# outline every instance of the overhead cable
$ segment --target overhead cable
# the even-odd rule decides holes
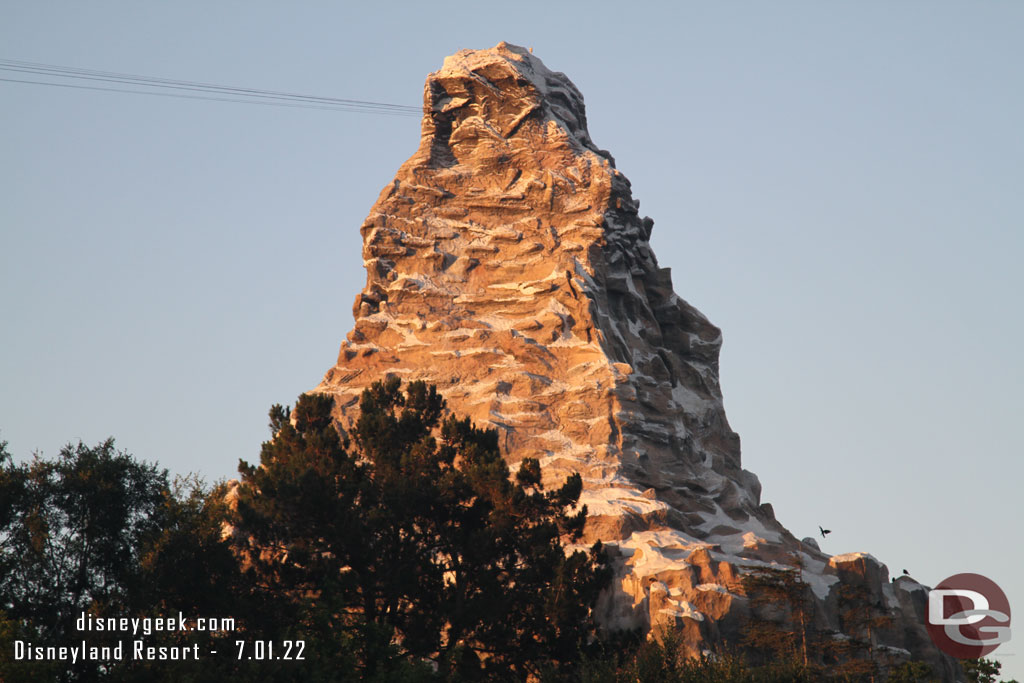
[[[0,59],[0,71],[45,77],[49,80],[0,78],[4,82],[137,94],[141,94],[253,104],[334,110],[401,116],[420,116],[420,110],[416,107],[370,101],[306,95],[288,92],[220,85],[147,76],[85,69],[13,60]],[[127,87],[119,88],[96,85],[78,85],[65,81],[49,79],[69,79],[122,85]]]

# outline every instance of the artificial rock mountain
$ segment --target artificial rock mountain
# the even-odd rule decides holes
[[[761,504],[758,477],[741,468],[739,439],[727,423],[717,374],[721,331],[673,291],[669,269],[659,267],[649,241],[654,221],[640,215],[627,179],[589,138],[582,95],[564,74],[552,72],[527,50],[503,43],[491,49],[453,54],[425,83],[421,145],[381,193],[361,228],[367,283],[354,304],[355,325],[317,391],[333,395],[340,428],[351,426],[362,389],[390,375],[436,384],[452,411],[497,430],[511,467],[526,456],[538,458],[550,483],[579,471],[589,512],[586,541],[604,541],[616,565],[616,584],[600,605],[599,619],[609,628],[679,626],[692,654],[734,636],[750,609],[739,578],[751,566],[786,566],[799,557],[814,606],[814,627],[841,638],[839,586],[850,586],[892,621],[874,637],[895,659],[926,659],[941,677],[952,680],[955,665],[933,647],[924,629],[925,588],[905,576],[890,584],[886,568],[866,553],[828,557],[811,540],[798,541],[776,521],[769,505]]]

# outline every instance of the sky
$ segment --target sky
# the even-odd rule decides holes
[[[724,330],[721,376],[729,422],[742,438],[744,467],[757,473],[779,520],[799,538],[832,528],[821,549],[833,554],[863,550],[930,586],[961,571],[984,574],[1002,586],[1014,608],[1024,600],[1020,489],[1024,473],[1021,444],[1024,257],[1024,4],[1013,2],[540,3],[145,2],[0,2],[0,58],[210,83],[419,106],[425,77],[459,48],[488,48],[503,40],[528,47],[552,69],[565,72],[585,95],[592,139],[613,154],[654,226],[653,245],[661,265],[672,268],[675,290]],[[55,456],[65,443],[115,438],[119,447],[177,473],[198,472],[210,481],[235,475],[239,459],[257,461],[271,404],[290,402],[319,383],[352,325],[351,304],[365,281],[358,228],[380,191],[417,147],[420,122],[413,118],[87,91],[0,81],[0,433],[16,457]],[[1006,677],[1024,678],[1024,650],[1017,639],[996,650]]]

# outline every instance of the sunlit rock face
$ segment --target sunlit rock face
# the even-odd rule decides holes
[[[512,468],[524,457],[538,458],[551,485],[579,471],[589,514],[586,541],[602,540],[610,549],[617,569],[617,584],[601,605],[601,619],[608,628],[680,625],[694,654],[723,637],[735,635],[748,612],[740,578],[745,566],[802,560],[820,628],[839,631],[835,590],[845,577],[864,576],[897,617],[886,642],[952,669],[931,647],[920,620],[888,580],[885,568],[858,573],[790,535],[761,501],[758,477],[741,468],[739,439],[726,420],[719,382],[720,330],[673,291],[669,269],[659,267],[649,241],[654,221],[641,215],[628,180],[589,138],[583,96],[564,74],[551,71],[526,49],[503,43],[489,50],[464,50],[450,57],[425,82],[421,145],[381,193],[361,228],[367,284],[354,303],[355,325],[317,391],[333,394],[341,429],[351,426],[363,388],[390,375],[436,384],[453,412],[497,430]]]

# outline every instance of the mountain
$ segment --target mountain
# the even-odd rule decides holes
[[[490,50],[461,50],[425,81],[421,145],[382,191],[361,228],[367,284],[354,303],[355,325],[317,391],[332,395],[340,427],[351,426],[362,389],[390,375],[436,384],[452,411],[497,430],[512,469],[524,457],[538,457],[550,484],[579,471],[590,516],[585,541],[603,540],[613,558],[617,581],[599,607],[601,623],[610,628],[678,626],[693,655],[723,640],[735,640],[748,617],[767,618],[747,594],[742,577],[761,570],[799,567],[800,586],[809,604],[809,627],[827,641],[864,637],[849,614],[879,616],[869,637],[890,660],[925,659],[941,677],[953,681],[956,664],[933,646],[923,625],[927,589],[905,576],[891,583],[885,566],[866,553],[826,556],[812,539],[797,540],[775,518],[771,505],[761,503],[758,477],[741,467],[740,441],[726,419],[719,381],[720,330],[673,291],[670,270],[659,266],[649,242],[654,222],[639,213],[639,204],[610,153],[595,146],[588,133],[583,96],[564,74],[551,71],[527,50],[503,42]]]

